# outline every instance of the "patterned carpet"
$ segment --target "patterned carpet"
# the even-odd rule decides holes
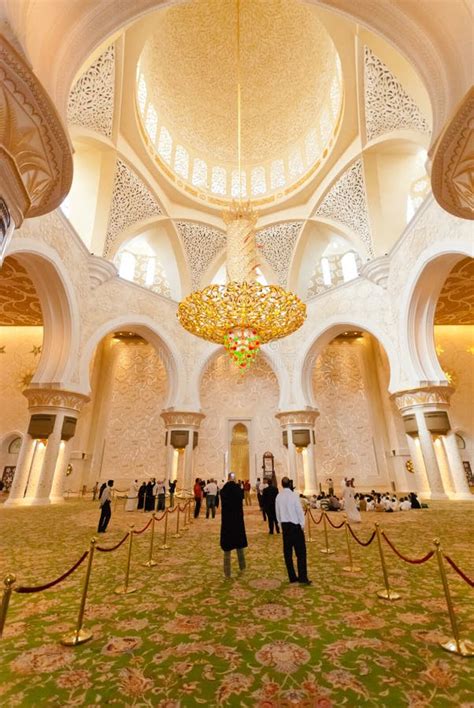
[[[395,604],[376,599],[375,592],[383,585],[376,543],[366,549],[352,547],[363,572],[355,577],[342,570],[347,561],[343,532],[330,530],[330,540],[337,553],[327,557],[321,554],[322,534],[318,525],[316,542],[308,544],[311,587],[292,586],[286,582],[279,536],[269,536],[255,506],[246,515],[249,544],[246,573],[226,582],[222,576],[222,557],[218,544],[219,520],[198,519],[181,539],[171,539],[172,550],[155,552],[159,565],[150,571],[140,565],[147,557],[149,534],[136,537],[131,577],[139,591],[123,597],[112,592],[123,580],[126,546],[113,553],[96,553],[85,624],[94,634],[93,641],[76,648],[64,648],[57,641],[75,625],[85,565],[62,584],[35,596],[13,594],[4,637],[0,642],[0,705],[5,706],[157,706],[161,708],[231,706],[264,708],[354,706],[420,707],[427,706],[474,706],[474,661],[445,653],[436,643],[450,632],[435,559],[422,566],[405,565],[386,547],[391,582],[403,597]],[[21,584],[39,584],[59,575],[81,555],[97,525],[97,503],[70,500],[65,506],[42,509],[0,509],[0,572],[14,572]],[[376,519],[382,521],[387,533],[404,553],[417,557],[429,550],[433,538],[438,535],[454,560],[472,577],[474,573],[472,549],[474,514],[469,503],[433,503],[430,510],[393,514],[365,514],[357,534],[366,539]],[[452,571],[448,573],[463,637],[474,639],[471,590]],[[132,519],[138,529],[146,516],[117,509],[102,543],[118,542]]]

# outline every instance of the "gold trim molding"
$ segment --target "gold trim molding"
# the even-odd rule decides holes
[[[80,413],[84,407],[90,400],[89,396],[77,392],[52,388],[31,388],[23,391],[23,395],[27,398],[29,410],[40,408],[58,408],[67,409],[76,413]]]
[[[292,425],[296,425],[306,427],[313,428],[320,412],[316,409],[307,409],[305,410],[285,411],[281,411],[275,414],[275,418],[279,420],[281,427]]]
[[[198,429],[203,419],[206,417],[204,413],[198,412],[168,410],[164,410],[160,414],[164,421],[167,429],[182,427],[194,428]]]
[[[439,137],[433,157],[431,176],[433,194],[441,207],[450,213],[458,217],[470,220],[474,220],[474,202],[473,185],[474,163],[474,87],[470,87],[451,119]]]
[[[0,173],[3,195],[18,229],[24,218],[43,215],[57,208],[70,189],[73,169],[72,153],[68,138],[54,105],[25,60],[7,40],[4,35],[0,34],[0,120]]]
[[[454,388],[449,386],[443,387],[438,386],[436,387],[427,387],[396,392],[390,396],[395,403],[398,409],[402,414],[407,409],[416,406],[428,407],[429,406],[443,406],[443,408],[450,406],[450,397],[454,392]]]

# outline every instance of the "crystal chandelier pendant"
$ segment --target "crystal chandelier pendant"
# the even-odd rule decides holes
[[[244,370],[252,364],[256,357],[260,349],[260,339],[256,330],[248,327],[232,327],[224,337],[224,345],[233,360],[241,370]]]

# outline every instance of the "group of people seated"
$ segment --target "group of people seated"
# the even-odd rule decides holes
[[[371,490],[370,494],[360,493],[355,493],[354,498],[356,506],[359,511],[393,512],[400,511],[407,511],[413,509],[421,509],[422,505],[415,492],[410,492],[407,496],[403,496],[399,498],[394,494],[388,492],[382,493]],[[344,498],[338,498],[334,493],[326,493],[322,492],[318,495],[313,495],[310,499],[306,499],[306,503],[313,509],[321,509],[327,511],[343,511],[345,507]]]

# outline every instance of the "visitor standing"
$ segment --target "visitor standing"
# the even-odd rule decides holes
[[[202,502],[203,494],[203,490],[200,479],[196,478],[193,490],[194,496],[195,505],[194,512],[194,518],[198,518]]]
[[[276,517],[281,526],[283,534],[283,552],[290,583],[298,582],[305,585],[312,585],[307,575],[306,549],[304,532],[305,520],[304,514],[298,494],[292,491],[290,487],[290,479],[284,476],[281,482],[283,488],[276,498]],[[298,576],[295,571],[293,561],[293,550],[295,551],[297,562]]]
[[[147,486],[145,482],[146,481],[143,481],[138,491],[138,504],[137,508],[142,511],[144,507],[145,494]]]
[[[215,518],[216,512],[216,502],[217,494],[218,490],[217,483],[211,478],[208,482],[204,488],[204,490],[206,497],[206,519],[208,519],[211,513],[213,518]]]
[[[125,511],[132,511],[137,510],[139,485],[136,479],[132,484],[127,493],[127,500],[125,506]]]
[[[344,511],[350,523],[361,523],[361,516],[359,511],[357,508],[354,495],[354,478],[350,479],[345,479],[345,483],[343,489]]]
[[[154,478],[148,482],[146,486],[145,497],[145,509],[144,507],[145,512],[154,511],[155,505],[154,488],[155,484],[155,480]]]
[[[231,578],[231,551],[236,548],[240,572],[246,568],[244,549],[248,546],[245,529],[243,509],[243,492],[239,485],[235,482],[235,474],[230,473],[227,482],[222,489],[220,493],[221,499],[221,526],[220,543],[221,547],[224,552],[224,573],[226,578]]]
[[[114,483],[113,480],[108,480],[108,482],[104,485],[99,498],[99,504],[101,511],[98,527],[98,533],[105,533],[106,530],[111,517],[111,511],[112,489]]]
[[[165,509],[166,491],[166,487],[164,481],[157,481],[157,511],[164,511]]]
[[[172,482],[171,479],[168,483],[169,487],[169,506],[171,509],[174,505],[174,498],[177,482],[177,480],[173,480]]]
[[[273,534],[276,527],[276,533],[280,533],[279,525],[276,516],[275,502],[278,494],[278,488],[269,482],[267,482],[262,495],[262,504],[268,520],[269,534]]]
[[[245,504],[247,505],[251,505],[251,485],[249,480],[246,480],[243,485],[244,493]]]

